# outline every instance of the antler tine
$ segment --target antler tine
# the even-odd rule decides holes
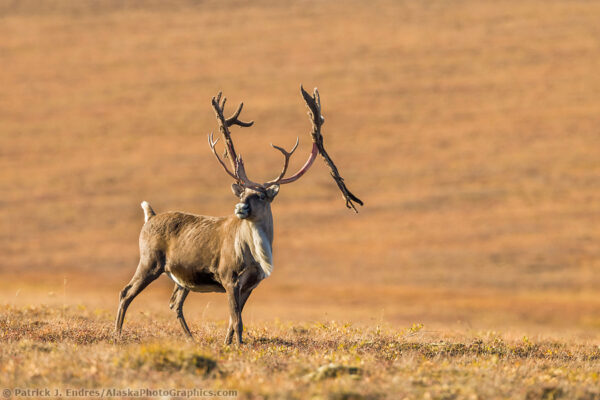
[[[285,158],[284,165],[282,171],[279,176],[275,179],[271,181],[265,183],[264,186],[270,186],[279,183],[284,176],[287,171],[289,164],[289,160],[290,158],[297,148],[299,144],[299,139],[298,136],[296,142],[290,152],[287,152],[284,148],[271,144],[274,149],[279,150],[283,154]]]
[[[320,134],[320,128],[324,123],[324,118],[321,113],[321,106],[320,95],[317,88],[314,88],[312,96],[307,93],[301,85],[301,93],[304,99],[309,110],[308,114],[310,116],[313,123],[313,131],[311,134],[313,137],[313,141],[317,141]]]
[[[292,149],[288,153],[286,150],[279,146],[271,144],[272,147],[287,155],[288,158],[294,153],[297,148],[299,144],[299,139],[298,136],[295,144]]]
[[[226,165],[221,159],[216,151],[215,146],[219,140],[219,138],[213,141],[213,134],[212,132],[208,135],[208,139],[209,145],[213,153],[217,159],[218,161],[228,174],[237,181],[238,181],[239,183],[240,179],[236,174],[232,173]]]
[[[232,125],[236,125],[244,127],[249,127],[253,125],[254,121],[245,122],[238,119],[239,115],[241,112],[243,108],[243,101],[238,107],[238,108],[234,114],[229,118],[225,121],[228,127]]]
[[[222,92],[219,92],[217,96],[212,99],[213,105],[218,114],[219,112],[223,118],[223,121],[227,128],[234,125],[245,127],[249,127],[253,125],[254,121],[247,122],[239,120],[239,116],[243,108],[243,102],[241,102],[237,109],[232,116],[226,119],[224,117],[224,110],[227,99],[228,98],[224,97],[221,103]]]

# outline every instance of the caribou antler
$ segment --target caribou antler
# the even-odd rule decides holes
[[[287,170],[289,162],[289,158],[295,150],[298,144],[298,140],[291,152],[287,152],[279,146],[272,146],[283,153],[285,158],[284,166],[282,171],[278,178],[274,180],[265,183],[264,186],[271,186],[277,184],[281,185],[291,183],[298,179],[307,172],[312,165],[318,153],[318,148],[314,143],[309,157],[303,166],[292,176],[287,178],[283,178]]]
[[[278,150],[284,155],[285,159],[283,169],[279,176],[274,180],[265,183],[265,186],[269,186],[274,184],[278,182],[282,179],[286,172],[289,164],[289,160],[290,158],[297,148],[299,144],[299,139],[297,138],[296,142],[293,148],[288,152],[283,148],[272,144],[271,142],[271,146],[275,149]]]
[[[225,156],[229,158],[233,169],[236,170],[236,164],[237,156],[231,137],[229,130],[229,126],[236,125],[243,127],[249,127],[253,125],[254,121],[244,122],[238,119],[239,116],[243,108],[243,102],[239,105],[237,110],[231,117],[226,119],[224,116],[224,109],[227,98],[223,98],[221,103],[222,92],[219,92],[217,96],[212,98],[212,105],[216,115],[219,125],[220,131],[225,139],[226,145],[226,151]]]
[[[248,187],[260,187],[261,185],[249,180],[246,174],[242,157],[237,155],[234,146],[229,130],[229,126],[236,125],[243,127],[249,127],[253,125],[253,121],[246,122],[242,121],[238,118],[243,108],[243,103],[240,104],[234,114],[229,118],[224,118],[224,109],[227,99],[224,97],[221,103],[222,92],[219,92],[217,96],[212,98],[212,104],[219,126],[220,131],[225,139],[226,147],[224,156],[229,158],[233,171],[230,170],[218,155],[216,151],[215,146],[219,139],[213,140],[212,132],[208,138],[211,149],[218,161],[228,174],[234,178],[238,183]]]
[[[288,178],[284,178],[289,166],[289,161],[299,144],[299,139],[288,153],[284,148],[271,144],[273,148],[281,152],[284,157],[284,165],[282,171],[277,178],[261,185],[250,180],[247,176],[242,158],[237,155],[228,129],[232,125],[248,127],[253,125],[253,121],[245,122],[238,119],[243,107],[241,102],[235,113],[228,120],[224,116],[225,97],[221,102],[221,91],[217,96],[212,98],[212,104],[216,114],[220,129],[226,143],[225,157],[229,157],[233,172],[230,170],[216,152],[215,147],[218,140],[213,140],[212,134],[209,135],[209,144],[214,154],[227,173],[239,183],[247,187],[264,188],[278,184],[280,185],[294,182],[307,172],[316,158],[317,154],[321,155],[331,171],[331,175],[341,191],[346,201],[346,207],[358,212],[354,203],[361,205],[365,204],[351,192],[350,192],[333,161],[327,153],[324,147],[323,137],[321,133],[321,127],[324,123],[324,119],[321,113],[321,103],[318,91],[315,87],[312,97],[301,87],[301,92],[309,110],[308,114],[311,118],[312,126],[311,136],[313,143],[312,149],[308,159],[298,172]]]
[[[301,92],[304,99],[309,110],[309,114],[313,127],[311,134],[313,145],[309,158],[301,169],[295,174],[288,178],[283,178],[287,170],[290,156],[296,148],[297,144],[290,153],[277,146],[273,146],[284,154],[285,160],[283,171],[277,179],[265,183],[265,186],[277,184],[285,184],[294,182],[302,176],[310,167],[314,161],[319,152],[331,171],[331,175],[341,191],[346,201],[346,206],[358,213],[354,201],[362,206],[363,202],[352,193],[346,186],[343,179],[340,175],[337,168],[330,157],[327,153],[324,147],[323,137],[321,133],[321,127],[324,123],[324,119],[321,113],[321,106],[320,97],[317,89],[315,88],[312,96],[307,93],[301,85]]]
[[[298,138],[295,145],[289,152],[281,147],[272,144],[272,147],[281,152],[285,158],[283,169],[278,178],[267,182],[261,185],[249,179],[246,173],[244,163],[241,157],[236,153],[229,129],[230,125],[236,125],[244,127],[248,127],[253,125],[253,121],[248,122],[244,122],[238,119],[244,104],[241,102],[235,113],[229,118],[224,118],[224,109],[226,102],[226,98],[222,99],[222,94],[220,91],[217,96],[212,98],[212,105],[216,115],[220,131],[225,139],[226,147],[224,156],[230,159],[232,170],[227,167],[225,163],[219,156],[215,148],[218,139],[214,141],[212,133],[208,136],[209,144],[213,153],[225,171],[239,183],[247,187],[268,187],[277,184],[283,184],[290,183],[296,180],[308,170],[316,158],[318,151],[315,143],[308,159],[302,168],[295,174],[288,178],[283,178],[288,168],[290,158],[297,148],[299,143]]]
[[[239,178],[232,172],[229,169],[219,156],[216,151],[215,146],[219,139],[213,140],[213,134],[212,132],[208,135],[208,139],[209,145],[213,153],[221,165],[230,176],[239,181]],[[235,172],[235,168],[234,166],[234,170]]]
[[[310,111],[309,114],[313,123],[313,130],[311,133],[313,140],[313,145],[309,157],[301,169],[292,176],[284,179],[283,178],[287,170],[290,157],[295,150],[298,144],[298,141],[290,153],[287,153],[283,148],[276,146],[272,146],[284,154],[285,160],[283,171],[277,179],[265,183],[266,186],[277,184],[286,184],[294,182],[307,172],[312,165],[317,155],[322,149],[324,154],[324,150],[322,142],[322,137],[320,133],[320,127],[324,121],[324,119],[321,115],[320,110],[320,101],[318,92],[315,88],[315,99],[311,98],[304,90],[301,85],[301,90],[304,98]]]
[[[353,201],[361,205],[365,204],[352,193],[349,190],[346,186],[343,179],[340,175],[337,168],[325,150],[322,135],[320,130],[324,122],[324,119],[321,114],[321,108],[320,97],[317,88],[314,89],[312,96],[307,93],[301,85],[301,92],[304,99],[309,110],[308,114],[311,118],[313,129],[311,133],[313,141],[313,150],[317,149],[330,169],[332,176],[342,193],[342,194],[346,201],[346,208],[352,208],[357,214],[358,212]]]

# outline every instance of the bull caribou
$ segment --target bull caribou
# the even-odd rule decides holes
[[[332,169],[332,175],[346,198],[346,205],[355,208],[351,201],[363,203],[347,190],[333,163],[324,150],[320,130],[323,120],[318,90],[311,96],[302,89],[302,93],[308,107],[313,127],[313,146],[306,163],[294,174],[286,178],[290,158],[298,147],[299,140],[289,152],[278,146],[271,145],[284,156],[283,169],[276,178],[261,184],[248,179],[242,158],[236,152],[229,130],[231,126],[249,127],[254,123],[241,121],[239,117],[243,107],[242,102],[231,117],[224,118],[225,100],[220,93],[212,99],[212,106],[215,112],[221,134],[225,140],[225,154],[231,165],[230,169],[214,148],[218,141],[210,134],[208,138],[209,145],[218,162],[235,182],[231,186],[232,192],[238,199],[232,215],[221,217],[205,216],[179,212],[155,213],[150,204],[144,201],[140,204],[146,216],[139,238],[140,260],[134,276],[120,293],[118,311],[115,330],[120,336],[127,308],[136,296],[163,273],[174,281],[175,285],[170,302],[170,308],[174,310],[184,332],[189,338],[194,339],[183,315],[183,305],[190,291],[199,292],[225,292],[228,298],[230,317],[225,343],[230,345],[235,335],[238,344],[242,344],[242,311],[250,295],[260,282],[271,275],[273,268],[273,220],[271,204],[277,195],[281,185],[295,182],[309,170],[319,152]]]

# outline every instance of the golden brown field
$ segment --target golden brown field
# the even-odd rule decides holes
[[[95,387],[124,386],[235,388],[241,397],[422,398],[600,398],[600,131],[600,3],[582,1],[307,1],[297,2],[184,1],[0,0],[0,301],[0,387]],[[123,342],[116,343],[111,332],[118,294],[137,266],[137,239],[144,217],[138,203],[147,199],[157,211],[180,210],[209,215],[229,215],[235,203],[227,178],[207,147],[206,134],[217,129],[209,99],[222,89],[232,105],[244,100],[244,115],[256,125],[232,131],[250,175],[262,181],[278,174],[282,157],[268,143],[291,147],[297,135],[301,142],[291,168],[299,168],[310,148],[310,124],[298,89],[301,82],[307,88],[318,86],[322,97],[326,145],[351,190],[367,203],[357,216],[347,209],[321,160],[299,182],[284,186],[273,206],[275,222],[275,273],[255,290],[244,312],[249,343],[242,349],[221,347],[227,314],[224,295],[191,294],[184,310],[198,343],[186,344],[167,305],[172,285],[165,276],[137,297],[128,311]],[[216,367],[205,375],[196,371],[194,354],[215,361]],[[342,369],[321,379],[310,375],[331,362]]]
[[[246,332],[249,339],[242,348],[221,345],[226,324],[222,322],[206,322],[195,329],[197,343],[187,342],[173,320],[146,314],[129,325],[128,333],[116,341],[111,329],[112,314],[80,306],[63,308],[32,306],[24,308],[5,306],[2,310],[3,343],[10,344],[1,356],[0,381],[11,383],[13,388],[50,387],[68,397],[68,390],[108,390],[112,388],[153,389],[194,388],[208,390],[237,390],[237,398],[291,398],[368,399],[391,398],[480,399],[499,398],[541,399],[574,398],[591,400],[600,398],[599,381],[600,347],[574,339],[533,339],[526,336],[518,337],[491,331],[462,334],[447,332],[426,332],[420,324],[405,328],[357,327],[350,323],[324,322],[289,323],[278,321],[250,325]]]

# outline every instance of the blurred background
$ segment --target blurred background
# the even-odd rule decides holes
[[[421,323],[436,328],[558,330],[596,336],[600,331],[600,29],[600,3],[581,1],[312,1],[124,1],[0,0],[0,302],[18,304],[63,303],[116,311],[118,293],[129,280],[138,264],[138,234],[144,220],[140,202],[147,199],[157,212],[179,210],[208,215],[232,214],[236,200],[229,189],[231,183],[208,149],[206,134],[218,130],[209,99],[222,89],[231,111],[243,100],[243,119],[256,121],[252,128],[231,130],[239,152],[244,155],[249,175],[258,181],[272,178],[281,170],[281,155],[270,148],[270,142],[289,148],[300,138],[292,169],[300,168],[310,150],[310,124],[298,86],[319,87],[323,104],[325,145],[351,190],[366,203],[357,216],[347,208],[321,159],[300,181],[283,187],[273,206],[275,223],[274,274],[255,290],[245,310],[245,320],[330,320],[398,325]],[[185,306],[192,327],[206,319],[226,319],[226,299],[222,294],[192,294]],[[133,301],[129,314],[166,313],[172,283],[163,276]]]

